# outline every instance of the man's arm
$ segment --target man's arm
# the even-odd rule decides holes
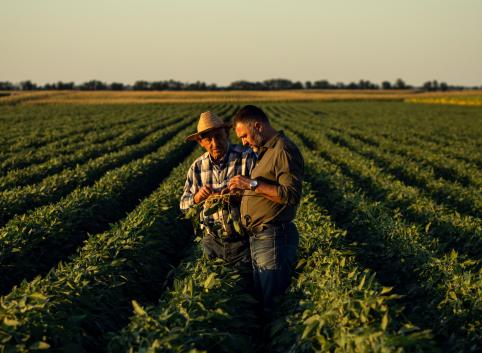
[[[201,202],[208,198],[214,191],[208,186],[202,186],[198,185],[199,183],[196,179],[196,173],[195,164],[193,164],[188,171],[186,180],[180,202],[180,208],[183,212],[187,212],[192,206]]]
[[[180,207],[181,211],[186,212],[194,205],[194,196],[196,193],[196,187],[194,181],[194,168],[193,164],[189,169],[187,175],[186,181],[184,186],[183,193],[180,200]]]
[[[278,193],[278,185],[274,185],[263,181],[258,181],[258,185],[255,190],[256,193],[273,201],[277,203],[283,203]],[[238,175],[231,179],[228,185],[230,191],[239,190],[250,190],[250,183],[253,179],[244,176]]]
[[[294,156],[284,151],[280,155],[276,162],[276,176],[278,183],[272,184],[258,179],[258,185],[254,192],[276,203],[283,204],[298,205],[301,195],[301,190],[303,171],[304,168],[301,153]],[[242,176],[235,176],[230,181],[228,185],[230,190],[240,189],[241,190],[249,190],[252,179]]]
[[[304,172],[304,161],[302,156],[298,149],[293,147],[288,150],[283,150],[279,156],[276,165],[276,177],[278,182],[277,193],[281,201],[280,203],[295,206],[299,204],[301,198],[302,186],[302,180]]]

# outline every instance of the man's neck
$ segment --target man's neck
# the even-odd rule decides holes
[[[274,128],[270,127],[264,131],[263,138],[263,145],[264,145],[269,141],[275,136],[277,135],[277,131]]]

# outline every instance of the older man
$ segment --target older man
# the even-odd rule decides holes
[[[227,189],[228,181],[233,177],[239,175],[248,177],[254,164],[255,155],[249,148],[229,143],[229,131],[230,125],[226,124],[214,113],[208,111],[201,114],[196,133],[188,136],[185,140],[197,141],[206,152],[194,161],[189,170],[180,203],[180,209],[186,212],[192,207],[205,201],[212,196],[218,194]],[[204,254],[210,258],[221,258],[230,264],[237,265],[250,263],[250,256],[248,239],[237,232],[232,220],[233,214],[239,216],[239,200],[231,203],[229,210],[223,208],[218,212],[206,212],[205,206],[200,214],[200,221],[203,234],[202,243]]]
[[[271,309],[274,297],[283,293],[289,285],[291,268],[296,258],[296,253],[299,241],[299,234],[293,222],[300,201],[304,168],[304,163],[302,155],[296,145],[280,131],[276,131],[271,125],[265,113],[259,107],[248,105],[238,111],[234,118],[234,125],[237,136],[245,146],[249,146],[258,153],[257,162],[251,173],[250,177],[240,175],[232,178],[229,183],[230,190],[239,189],[244,190],[241,206],[241,218],[244,226],[250,233],[250,244],[254,275],[254,283],[264,307],[267,311]]]

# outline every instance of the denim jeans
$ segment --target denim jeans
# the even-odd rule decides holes
[[[249,242],[247,237],[236,240],[222,239],[211,234],[204,234],[202,241],[203,252],[209,259],[220,258],[226,261],[229,265],[238,266],[244,266],[251,263],[249,248]]]
[[[265,310],[269,312],[272,308],[274,298],[284,293],[289,285],[292,268],[295,262],[297,250],[299,242],[299,234],[295,224],[291,222],[280,225],[269,225],[263,231],[253,234],[250,238],[250,248],[253,267],[254,286],[257,294]]]

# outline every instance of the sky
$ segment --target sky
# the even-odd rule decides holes
[[[17,82],[28,79],[40,84],[59,81],[72,81],[80,83],[93,79],[130,84],[138,80],[152,81],[173,79],[185,82],[201,81],[225,85],[237,80],[261,81],[272,78],[286,78],[295,81],[322,80],[347,83],[364,79],[377,83],[386,80],[394,82],[398,77],[415,86],[432,79],[460,85],[482,85],[482,0],[245,0],[241,1],[213,0],[0,0],[0,81]]]

